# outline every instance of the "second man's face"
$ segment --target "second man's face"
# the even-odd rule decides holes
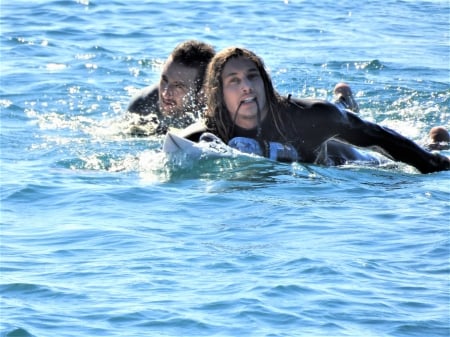
[[[170,57],[168,58],[162,71],[159,86],[159,103],[161,112],[165,116],[181,117],[185,111],[196,109],[194,104],[196,97],[196,81],[198,70],[194,68],[187,67],[179,63],[174,63]]]

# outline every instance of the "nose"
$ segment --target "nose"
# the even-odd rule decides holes
[[[242,81],[242,85],[241,87],[243,91],[247,93],[247,92],[251,92],[253,91],[253,87],[251,81],[249,79],[245,78]]]
[[[167,84],[168,85],[164,85],[162,89],[162,96],[166,98],[174,96],[173,95],[173,90],[171,86]]]

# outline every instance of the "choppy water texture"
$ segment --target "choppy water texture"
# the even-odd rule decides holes
[[[449,172],[422,175],[403,165],[380,167],[351,166],[336,168],[281,164],[241,158],[190,160],[182,157],[166,158],[161,153],[161,137],[136,138],[127,134],[124,113],[131,95],[138,89],[158,80],[161,63],[176,44],[190,38],[205,40],[219,49],[236,44],[248,47],[264,58],[280,93],[331,99],[334,85],[343,80],[351,83],[365,118],[391,127],[422,144],[430,127],[440,124],[450,128],[449,1],[277,1],[27,1],[1,2],[1,311],[0,336],[450,336],[449,260],[450,252]]]

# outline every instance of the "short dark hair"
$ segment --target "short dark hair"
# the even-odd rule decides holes
[[[201,90],[205,76],[206,70],[209,63],[215,54],[215,50],[211,45],[201,41],[195,40],[187,40],[177,45],[171,54],[172,60],[177,63],[179,63],[187,67],[194,68],[198,69],[198,74],[196,79],[197,93]]]

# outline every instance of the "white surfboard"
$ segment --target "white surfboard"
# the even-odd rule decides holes
[[[174,133],[169,131],[166,135],[164,140],[163,147],[163,151],[166,153],[172,153],[181,151],[185,151],[190,152],[193,147],[194,149],[195,143],[185,138],[179,136]]]
[[[251,155],[239,151],[228,146],[216,136],[210,133],[206,133],[202,134],[198,143],[189,140],[180,136],[173,132],[169,131],[166,135],[163,145],[163,150],[166,154],[183,153],[191,157],[199,157],[203,156],[212,157],[228,157],[240,155],[249,156]]]
[[[199,143],[193,142],[170,130],[165,137],[163,145],[163,152],[167,155],[172,155],[181,154],[187,157],[195,160],[203,158],[229,158],[244,157],[254,159],[273,161],[270,159],[253,154],[242,152],[227,145],[218,137],[210,133],[205,133],[201,135]],[[297,170],[301,166],[305,168],[308,172],[314,172],[306,166],[296,162]]]

